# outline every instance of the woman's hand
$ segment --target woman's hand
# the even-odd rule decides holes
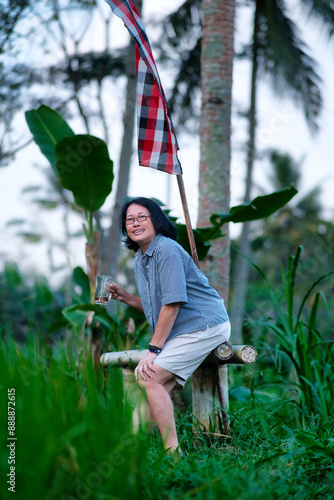
[[[156,370],[153,365],[154,362],[157,356],[158,355],[149,351],[145,354],[145,355],[143,359],[140,361],[135,370],[135,376],[137,381],[140,377],[141,378],[145,381],[146,381],[147,377],[151,379],[153,378],[151,374],[156,372]]]
[[[105,285],[110,288],[109,289],[110,294],[111,292],[111,297],[116,300],[127,303],[126,302],[130,295],[125,289],[113,281],[112,283]]]
[[[112,299],[117,300],[130,306],[142,312],[143,310],[140,297],[138,297],[129,293],[121,286],[115,282],[110,283],[106,285],[107,286]]]

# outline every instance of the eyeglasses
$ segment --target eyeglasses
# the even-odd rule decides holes
[[[135,218],[129,218],[125,220],[125,224],[128,225],[133,225],[135,221],[141,222],[145,222],[149,216],[150,217],[152,216],[148,215],[142,215]]]

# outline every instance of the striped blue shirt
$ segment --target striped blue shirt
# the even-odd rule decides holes
[[[162,306],[178,302],[180,307],[172,329],[169,334],[167,340],[179,335],[202,330],[229,321],[223,300],[214,289],[210,286],[206,277],[197,267],[190,256],[178,243],[171,239],[157,234],[144,254],[140,248],[136,253],[134,260],[134,271],[136,284],[140,295],[143,308],[146,318],[154,332]]]

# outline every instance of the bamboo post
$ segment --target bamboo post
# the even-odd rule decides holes
[[[228,416],[229,403],[228,388],[228,364],[250,364],[255,362],[257,358],[257,352],[254,347],[246,345],[231,346],[228,342],[225,342],[218,346],[198,368],[192,378],[193,390],[193,395],[200,393],[200,397],[197,402],[195,408],[193,404],[193,413],[200,421],[205,431],[209,433],[217,429],[222,430],[226,436],[230,436],[230,426]],[[210,364],[214,363],[215,371],[215,376],[213,376]],[[217,408],[214,418],[212,412],[212,408]]]
[[[206,431],[214,431],[215,427],[215,384],[212,382],[217,380],[217,363],[213,362],[209,362],[202,365],[192,374],[192,411],[194,418],[194,430],[200,426]]]
[[[199,269],[199,261],[195,241],[193,232],[191,224],[190,216],[187,202],[184,184],[183,178],[182,174],[177,175],[177,179],[183,210],[185,218],[186,225],[190,246],[193,260]]]

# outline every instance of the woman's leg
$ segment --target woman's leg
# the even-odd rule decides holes
[[[145,392],[148,403],[150,415],[157,424],[161,434],[165,448],[167,449],[176,450],[179,446],[176,430],[173,404],[171,399],[169,393],[175,385],[175,381],[173,379],[174,375],[161,367],[155,364],[156,372],[152,375],[152,379],[147,378],[145,382],[141,377],[138,381],[139,387]]]
[[[149,407],[147,399],[146,394],[144,395],[139,400],[133,411],[132,419],[133,423],[133,427],[136,432],[140,427],[140,422],[144,422],[147,423],[149,432],[151,431],[156,423],[152,414]],[[172,379],[165,384],[165,388],[169,394],[174,387],[175,387],[176,383],[174,379]]]

